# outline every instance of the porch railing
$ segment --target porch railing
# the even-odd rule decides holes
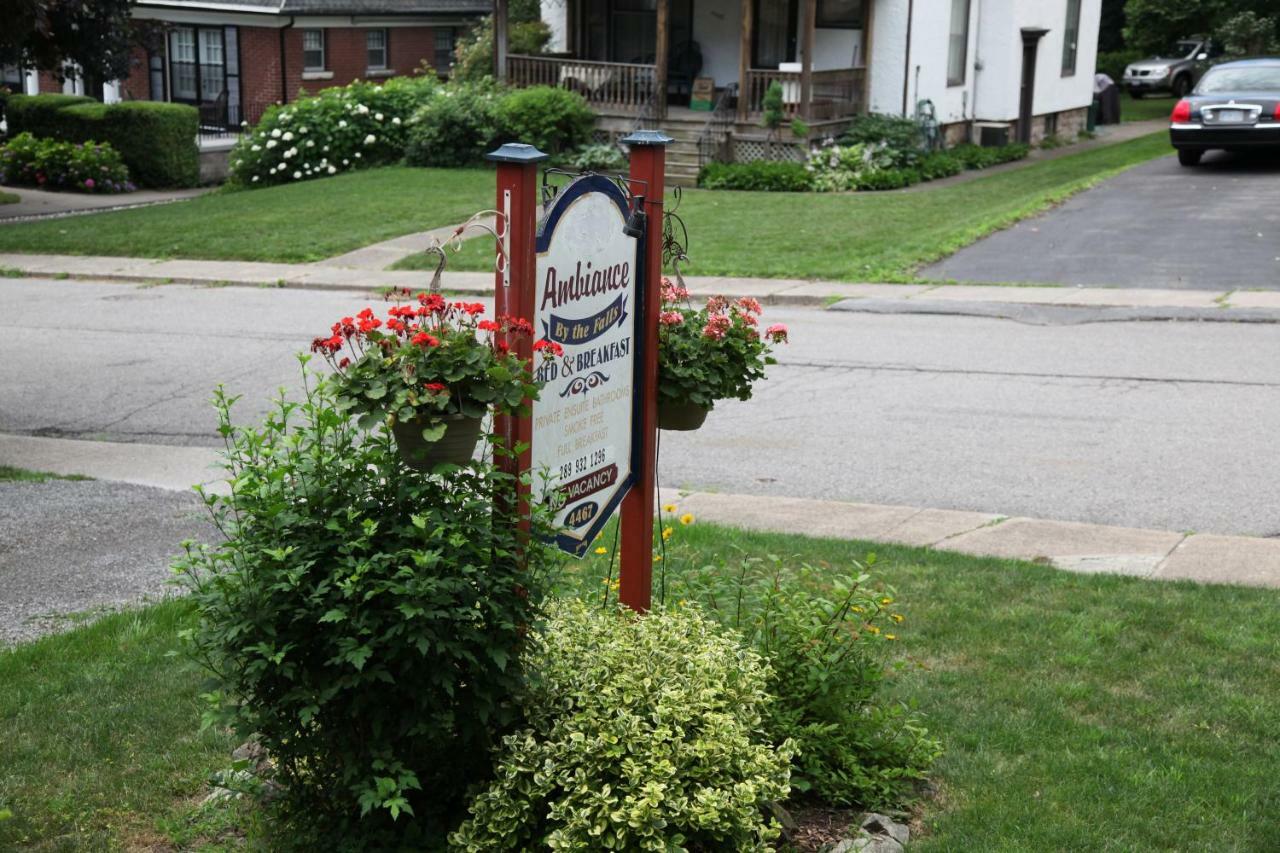
[[[511,85],[521,87],[543,85],[564,87],[580,93],[592,107],[598,110],[613,110],[629,114],[646,109],[655,102],[656,70],[653,64],[602,62],[568,58],[525,55],[508,55],[508,78]]]
[[[818,120],[843,118],[857,113],[862,95],[864,68],[845,68],[843,69],[817,70],[811,73],[811,118]],[[801,114],[801,72],[749,68],[745,94],[748,114],[754,117],[762,113],[765,94],[773,81],[780,82],[783,92],[783,109],[788,119]]]

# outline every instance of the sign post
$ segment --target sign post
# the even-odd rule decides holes
[[[537,170],[546,156],[530,145],[508,144],[486,156],[497,164],[498,264],[495,274],[495,315],[530,319],[536,336],[560,347],[554,359],[536,358],[529,337],[508,342],[530,366],[543,388],[528,417],[499,417],[494,429],[510,448],[523,448],[517,457],[504,460],[509,472],[531,474],[534,483],[562,497],[555,514],[560,549],[582,555],[621,505],[620,602],[641,613],[650,609],[656,469],[658,316],[661,305],[663,207],[665,148],[672,140],[658,131],[639,131],[621,140],[631,147],[630,195],[606,176],[585,174],[573,180],[548,203],[541,222],[537,223]]]
[[[635,475],[635,486],[623,501],[621,522],[621,551],[619,600],[625,605],[640,612],[646,612],[651,606],[657,439],[658,320],[661,307],[663,208],[665,169],[665,148],[673,140],[660,131],[641,130],[621,140],[631,148],[629,176],[633,195],[644,196],[646,234],[644,242],[643,333],[641,349],[644,354],[639,387],[640,422],[638,426],[640,445]]]
[[[534,250],[537,209],[537,165],[549,157],[533,146],[525,144],[505,144],[485,158],[497,163],[496,199],[498,247],[498,262],[495,271],[495,316],[527,318],[531,313],[535,271]],[[508,450],[523,448],[517,456],[507,456],[499,462],[503,470],[515,476],[529,468],[530,419],[500,415],[496,420],[494,430]],[[532,343],[527,336],[518,336],[506,342],[527,362],[532,359]],[[519,496],[522,503],[528,498],[523,488]],[[520,516],[527,519],[527,512],[521,511]]]

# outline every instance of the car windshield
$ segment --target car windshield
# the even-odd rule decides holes
[[[1195,89],[1198,94],[1225,92],[1273,92],[1280,93],[1280,66],[1254,66],[1249,67],[1225,68],[1221,67],[1208,70]]]
[[[1169,57],[1186,58],[1199,46],[1199,42],[1191,41],[1179,41],[1174,44],[1167,53],[1160,55],[1164,57]]]

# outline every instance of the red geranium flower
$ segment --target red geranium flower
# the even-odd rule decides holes
[[[411,338],[411,343],[418,346],[425,347],[434,347],[439,345],[439,340],[435,337],[425,332],[420,331]]]

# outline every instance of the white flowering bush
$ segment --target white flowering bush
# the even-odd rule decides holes
[[[813,189],[820,192],[835,192],[859,189],[872,175],[895,169],[894,153],[884,142],[871,142],[840,145],[829,142],[811,151],[806,167],[811,174]]]
[[[594,850],[770,850],[781,831],[766,807],[789,796],[790,741],[774,746],[761,731],[770,700],[765,687],[769,667],[735,633],[721,628],[694,608],[655,612],[642,618],[570,601],[558,607],[524,663],[533,674],[525,706],[528,724],[502,741],[492,782],[472,800],[469,817],[449,840],[455,851]]]
[[[358,81],[347,86],[332,88],[268,110],[256,127],[243,135],[231,155],[230,182],[247,187],[259,187],[328,176],[368,166],[383,165],[403,159],[410,117],[440,84],[433,77],[397,77],[378,84]]]

